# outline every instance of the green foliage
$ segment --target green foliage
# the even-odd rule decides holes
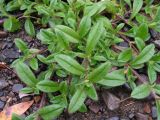
[[[3,26],[5,31],[12,32],[17,31],[24,27],[26,33],[30,36],[41,41],[41,43],[45,45],[46,49],[39,49],[29,48],[25,40],[18,38],[15,39],[15,44],[22,54],[21,54],[20,58],[14,61],[11,66],[15,69],[19,77],[27,86],[20,91],[23,93],[29,93],[38,94],[45,93],[50,104],[25,118],[25,120],[33,120],[39,115],[45,120],[51,120],[56,118],[65,111],[72,113],[78,111],[83,112],[87,112],[87,107],[85,104],[85,100],[89,98],[96,101],[98,100],[98,94],[96,90],[97,86],[99,87],[108,88],[120,86],[126,84],[132,89],[131,97],[137,99],[143,99],[153,93],[160,96],[160,86],[157,82],[157,76],[160,71],[160,54],[151,40],[150,29],[160,32],[160,8],[159,4],[154,3],[154,0],[122,0],[118,1],[108,0],[100,1],[70,0],[66,1],[56,0],[12,0],[8,1],[0,0],[0,17],[5,19]],[[148,75],[148,81],[143,81],[143,84],[137,86],[137,80],[141,79],[139,71],[142,71]],[[128,42],[128,47],[117,46],[123,41]],[[18,115],[13,115],[13,119],[19,120],[21,119]],[[159,101],[156,101],[158,112],[160,108]],[[12,15],[12,13],[16,14],[18,10],[23,15]],[[45,69],[39,70],[42,63],[45,67]],[[21,21],[25,21],[22,27]]]
[[[137,87],[132,91],[131,96],[132,97],[137,99],[141,99],[147,97],[151,92],[151,88],[149,84],[145,84],[141,85]]]

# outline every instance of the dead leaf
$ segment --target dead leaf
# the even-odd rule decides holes
[[[32,105],[34,101],[32,100],[33,101],[24,102],[14,105],[5,109],[1,112],[0,113],[0,119],[3,120],[11,120],[12,116],[13,112],[14,113],[18,115],[21,115],[27,111],[27,109],[29,109],[31,105]]]

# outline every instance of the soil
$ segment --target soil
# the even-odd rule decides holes
[[[156,120],[157,118],[155,104],[155,102],[151,100],[141,101],[136,101],[130,98],[129,99],[130,94],[130,90],[126,86],[122,86],[115,89],[107,90],[108,89],[103,89],[99,90],[98,95],[99,93],[99,101],[95,102],[89,99],[85,102],[88,108],[88,112],[84,113],[77,112],[77,113],[70,115],[66,112],[65,112],[56,120]],[[18,58],[21,54],[15,46],[14,42],[14,38],[21,38],[25,40],[30,48],[35,48],[42,49],[44,48],[38,40],[30,38],[26,34],[23,30],[22,30],[15,33],[9,33],[5,36],[7,37],[0,38],[0,62],[6,63],[8,66],[8,68],[4,68],[0,66],[0,111],[4,109],[4,107],[10,106],[14,104],[19,103],[23,101],[27,101],[35,98],[35,96],[29,95],[31,96],[21,97],[20,93],[19,95],[19,90],[25,86],[18,78],[15,73],[9,66],[14,60]],[[113,99],[119,99],[119,105],[117,109],[111,110],[108,108],[108,104],[106,102],[108,98],[107,93],[108,95],[108,93],[114,96]],[[25,115],[32,113],[38,109],[40,103],[37,99],[37,103],[33,103],[35,104],[27,111]],[[153,41],[155,41],[160,40],[160,34],[154,31],[151,31],[151,33]],[[159,47],[157,44],[157,49],[159,49]]]

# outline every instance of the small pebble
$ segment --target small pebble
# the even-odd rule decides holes
[[[3,101],[7,101],[7,100],[6,96],[2,96],[1,98],[0,96],[0,100]]]
[[[136,120],[148,120],[148,115],[145,115],[141,113],[138,113],[134,116],[136,116]]]
[[[112,117],[107,120],[119,120],[119,117]]]
[[[118,108],[119,108],[120,103],[119,105],[120,101],[120,99],[113,94],[109,92],[104,91],[102,94],[103,99],[105,103],[108,108],[108,109],[112,111],[117,109]]]
[[[154,105],[154,107],[152,107],[152,116],[153,118],[157,118],[157,109]]]
[[[14,84],[12,88],[12,91],[18,93],[23,87],[23,85],[21,84]]]
[[[1,91],[0,93],[0,97],[2,97],[4,94],[5,93]]]
[[[4,109],[3,108],[5,104],[5,102],[1,101],[0,102],[0,109]]]
[[[129,118],[131,119],[135,116],[132,112],[130,115],[129,113]]]
[[[100,108],[98,105],[90,105],[89,108],[92,112],[97,113],[99,112]]]
[[[8,86],[8,82],[4,79],[3,78],[1,79],[0,77],[0,90]]]
[[[129,44],[126,42],[122,42],[118,44],[120,45],[119,46],[125,47],[129,47]]]

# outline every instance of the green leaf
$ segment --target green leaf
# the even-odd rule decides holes
[[[97,82],[99,84],[112,87],[123,85],[125,82],[126,84],[125,73],[124,75],[124,70],[116,70],[112,72],[107,74],[103,79]]]
[[[136,45],[140,52],[141,51],[143,50],[145,46],[145,42],[140,38],[137,38],[136,36],[135,41]]]
[[[133,3],[133,8],[131,16],[131,19],[133,19],[138,13],[142,7],[143,3],[143,0],[134,0]]]
[[[35,36],[35,29],[33,24],[31,20],[30,19],[26,19],[25,24],[25,30],[28,34],[29,35],[33,37]]]
[[[98,22],[92,27],[88,37],[87,39],[86,52],[87,54],[91,54],[91,53],[94,49],[96,45],[100,39],[102,34],[103,34],[104,26],[103,28],[103,23],[104,22],[100,21]]]
[[[143,84],[137,87],[132,91],[131,96],[132,98],[141,99],[145,98],[145,97],[149,96],[150,92],[151,94],[151,89],[149,85],[150,84]]]
[[[98,100],[98,96],[95,88],[93,84],[89,84],[91,85],[85,87],[85,89],[87,96],[93,100],[97,101]]]
[[[29,87],[24,87],[26,88],[22,88],[20,91],[20,93],[29,94],[29,93],[33,93],[34,91],[34,89]]]
[[[160,95],[160,85],[158,84],[156,84],[153,89],[154,89],[154,92],[159,95]]]
[[[160,60],[160,53],[158,53],[154,55],[151,60],[157,62],[159,62]]]
[[[157,116],[157,120],[160,120],[160,100],[156,100],[157,113],[158,117]]]
[[[138,30],[136,32],[136,37],[140,38],[145,41],[146,41],[150,38],[149,31],[147,23],[142,23],[138,28]]]
[[[80,108],[83,104],[87,96],[82,86],[81,88],[77,88],[76,92],[75,93],[71,99],[68,109],[69,114],[70,113],[73,113],[77,111],[79,108],[80,110]]]
[[[27,65],[21,62],[20,62],[16,64],[15,68],[18,75],[21,80],[26,84],[31,87],[34,87],[38,81],[31,70],[30,69]]]
[[[59,84],[55,82],[48,80],[43,80],[39,82],[38,82],[36,86],[38,89],[44,92],[55,92],[59,90]]]
[[[80,107],[79,111],[82,112],[87,112],[87,108],[85,104],[84,104]]]
[[[158,7],[154,20],[154,22],[159,22],[160,20],[160,7]]]
[[[60,87],[58,88],[60,88],[60,92],[65,95],[69,94],[68,93],[68,88],[69,90],[68,86],[67,81],[63,81],[60,83]]]
[[[158,63],[154,63],[153,66],[154,70],[158,72],[160,72],[160,65]]]
[[[23,52],[27,49],[28,49],[27,45],[23,40],[19,38],[15,38],[15,43],[19,50],[21,50]]]
[[[126,49],[119,54],[118,59],[119,62],[128,62],[132,57],[132,51],[129,47],[128,49]]]
[[[53,11],[50,11],[49,7],[46,7],[48,6],[38,4],[38,5],[35,6],[35,8],[38,12],[40,14],[47,15],[45,16],[50,16],[52,12]]]
[[[109,62],[108,62],[101,64],[98,68],[94,69],[90,74],[89,72],[88,79],[89,80],[92,82],[96,82],[101,80],[107,73],[111,67],[111,63]]]
[[[51,120],[57,118],[63,111],[64,107],[58,104],[54,104],[52,105],[51,105],[44,107],[39,110],[38,111],[38,112],[43,119],[46,120]]]
[[[137,65],[142,64],[149,61],[153,56],[155,52],[154,48],[155,50],[155,46],[153,44],[149,44],[151,45],[146,46],[141,52],[131,63],[132,66],[136,66]]]
[[[59,54],[55,56],[55,60],[61,67],[70,72],[73,74],[78,75],[82,75],[84,73],[85,69],[75,60],[69,56],[63,54]]]
[[[87,16],[84,16],[81,21],[80,23],[78,32],[81,37],[82,38],[88,33],[91,27],[91,17]]]
[[[124,0],[130,7],[131,9],[131,0]]]
[[[55,41],[56,37],[52,30],[50,29],[41,29],[39,33],[37,34],[37,38],[42,41],[43,44],[49,44]]]
[[[80,37],[77,32],[76,32],[72,29],[66,26],[62,25],[57,25],[55,28],[55,33],[56,31],[57,35],[60,35],[61,39],[66,40],[73,43],[78,43],[80,41]]]
[[[157,78],[157,74],[154,68],[153,69],[153,64],[149,62],[148,67],[148,72],[147,70],[148,74],[149,80],[152,85],[156,80]]]
[[[30,67],[34,70],[38,70],[38,62],[36,58],[32,58],[29,63]]]
[[[22,117],[14,113],[12,115],[12,120],[24,120]]]
[[[33,113],[31,114],[24,119],[26,120],[35,120],[37,116],[37,113]]]
[[[13,32],[19,29],[20,29],[20,23],[15,17],[11,17],[7,19],[6,19],[3,25],[4,29],[10,32]]]

